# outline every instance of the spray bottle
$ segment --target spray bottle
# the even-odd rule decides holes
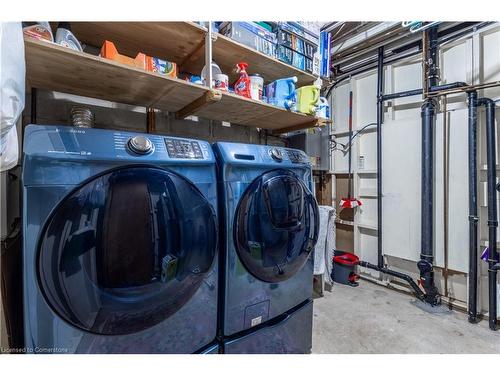
[[[234,90],[236,94],[249,98],[251,98],[251,84],[250,79],[246,71],[248,64],[244,62],[237,63],[237,71],[240,75],[239,79],[236,82],[234,86]]]

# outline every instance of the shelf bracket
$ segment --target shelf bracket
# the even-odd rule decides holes
[[[212,103],[220,101],[222,97],[222,93],[218,90],[209,90],[200,97],[184,107],[177,112],[176,111],[175,117],[178,119],[183,119],[193,114],[203,107]]]
[[[273,130],[272,134],[274,135],[278,135],[294,131],[306,129],[311,128],[318,128],[323,126],[327,124],[329,122],[324,119],[315,118],[314,120],[298,125],[296,125],[284,128]]]

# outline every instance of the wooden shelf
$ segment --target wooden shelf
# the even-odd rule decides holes
[[[140,52],[178,63],[181,71],[199,75],[205,64],[204,51],[206,28],[192,22],[71,22],[72,30],[77,38],[83,43],[100,48],[105,40],[114,42],[119,52],[132,57]],[[213,59],[229,77],[231,83],[237,79],[236,64],[242,60],[249,64],[249,73],[260,73],[267,83],[280,78],[292,76],[298,76],[298,87],[313,83],[317,77],[239,43],[221,34],[215,33],[212,48]]]
[[[231,82],[235,81],[238,77],[236,70],[236,63],[243,61],[249,64],[248,74],[256,73],[260,74],[264,79],[266,83],[271,82],[277,79],[294,76],[298,77],[297,87],[313,84],[317,77],[309,73],[282,62],[277,59],[259,52],[220,34],[216,34],[217,38],[213,44],[213,57],[223,72],[229,76]]]
[[[148,55],[176,62],[182,70],[190,71],[194,74],[199,74],[204,64],[204,46],[206,31],[204,27],[192,22],[71,22],[73,34],[82,42],[100,49],[105,40],[113,41],[120,53],[134,58],[141,51]]]
[[[329,120],[292,112],[257,101],[232,94],[211,90],[204,86],[193,84],[182,80],[151,72],[85,53],[78,52],[55,44],[26,38],[25,45],[27,80],[28,84],[33,87],[134,105],[155,108],[175,113],[182,118],[192,114],[209,119],[223,121],[271,130],[278,133],[325,125]]]

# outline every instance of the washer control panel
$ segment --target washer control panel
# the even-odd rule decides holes
[[[307,160],[307,156],[302,151],[296,150],[292,150],[288,149],[287,152],[289,158],[292,163],[305,163],[309,160]]]
[[[177,159],[202,159],[204,158],[202,150],[200,146],[199,142],[195,141],[187,140],[172,138],[165,138],[165,143],[169,157]]]

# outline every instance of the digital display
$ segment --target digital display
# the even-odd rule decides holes
[[[203,159],[203,154],[200,147],[199,143],[195,141],[182,140],[180,139],[165,138],[165,142],[167,149],[168,154],[170,158],[187,159]]]

